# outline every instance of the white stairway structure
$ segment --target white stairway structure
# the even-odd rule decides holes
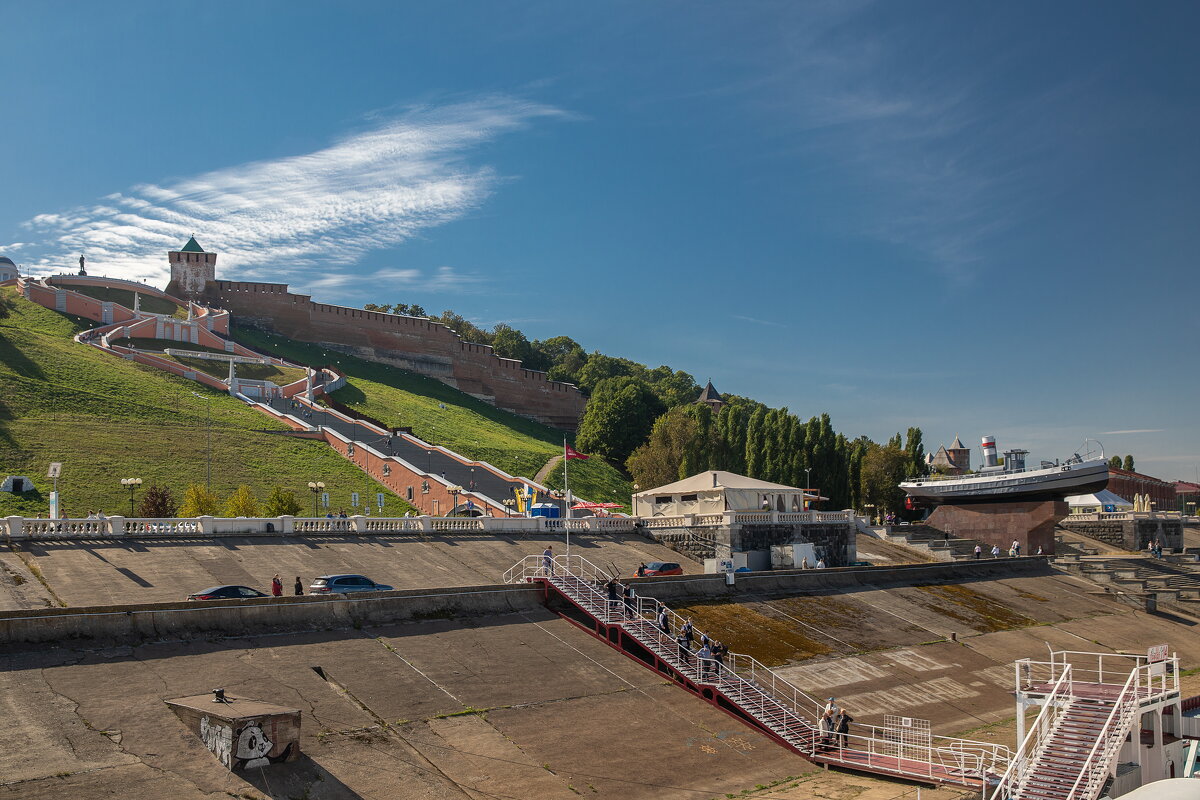
[[[1059,651],[1051,651],[1049,661],[1020,660],[1015,664],[1019,748],[1006,773],[988,796],[993,800],[1096,800],[1120,763],[1136,763],[1140,771],[1139,784],[1164,778],[1163,712],[1171,708],[1176,721],[1181,715],[1177,657],[1167,655],[1164,645],[1145,655]],[[1025,733],[1026,711],[1032,705],[1043,709]],[[1143,743],[1143,731],[1150,732],[1149,745]]]
[[[729,652],[722,662],[702,658],[679,645],[673,635],[680,631],[684,620],[652,597],[611,600],[605,587],[610,575],[579,556],[527,556],[504,575],[505,583],[539,582],[543,585],[547,607],[630,657],[672,679],[677,684],[816,763],[908,779],[970,787],[986,792],[1009,766],[1012,751],[1001,745],[931,735],[927,721],[908,718],[887,718],[885,727],[853,723],[850,733],[842,737],[822,735],[817,725],[824,705],[749,656]],[[668,631],[659,626],[658,619],[665,612]],[[695,630],[696,641],[704,635]]]

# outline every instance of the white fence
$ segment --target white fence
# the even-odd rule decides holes
[[[635,533],[638,529],[634,518],[591,518],[573,519],[473,517],[434,517],[428,516],[389,518],[356,515],[344,518],[307,518],[287,516],[271,518],[138,518],[114,516],[101,519],[30,519],[19,517],[0,518],[0,536],[8,540],[42,540],[241,535],[334,535],[348,534],[371,535],[399,533],[418,534],[559,533],[564,532]]]
[[[1071,514],[1062,522],[1081,521],[1121,521],[1144,520],[1162,520],[1179,521],[1184,524],[1193,525],[1200,524],[1200,516],[1189,516],[1176,511],[1141,512],[1122,511],[1118,512],[1108,512]]]
[[[757,524],[799,524],[836,523],[854,523],[855,516],[852,510],[834,511],[777,512],[779,511],[747,512],[730,511],[719,513],[670,516],[658,516],[641,519],[642,525],[649,529],[672,528],[684,528]]]

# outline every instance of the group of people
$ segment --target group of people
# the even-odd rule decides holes
[[[814,567],[808,560],[807,556],[802,558],[801,569],[809,569]],[[815,566],[816,569],[822,569],[826,568],[826,563],[822,557],[818,557]]]
[[[279,574],[275,574],[271,583],[271,592],[272,596],[277,597],[283,596],[283,584]],[[304,587],[300,576],[296,576],[294,586],[294,594],[298,596],[304,594]]]
[[[830,697],[822,712],[818,727],[819,738],[817,744],[818,748],[829,747],[845,748],[848,740],[849,726],[853,719],[844,709],[839,708],[834,697]]]
[[[1008,549],[1008,557],[1020,557],[1022,546],[1018,540],[1014,540]],[[993,545],[990,552],[991,558],[1000,558],[1002,552],[999,545]],[[980,559],[983,551],[982,545],[977,543],[974,548],[974,559]],[[1040,556],[1044,554],[1043,548],[1039,546],[1035,555]]]
[[[719,641],[711,639],[705,634],[701,633],[699,639],[699,649],[693,650],[696,640],[696,634],[691,619],[687,618],[674,638],[678,651],[679,660],[685,665],[691,666],[693,656],[697,659],[699,668],[701,681],[707,681],[710,676],[720,675],[729,648]],[[671,636],[670,616],[666,607],[661,606],[657,621],[658,626],[666,636]]]
[[[1163,557],[1163,544],[1159,539],[1154,539],[1147,543],[1147,551],[1154,557],[1160,559]]]

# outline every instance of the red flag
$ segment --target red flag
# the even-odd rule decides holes
[[[564,444],[565,452],[565,459],[578,459],[587,460],[590,456],[578,452],[568,444]]]

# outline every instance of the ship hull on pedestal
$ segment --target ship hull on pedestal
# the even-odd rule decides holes
[[[1029,470],[1010,472],[995,470],[943,479],[921,478],[901,483],[900,488],[921,505],[989,503],[1059,500],[1072,495],[1087,494],[1103,490],[1107,486],[1109,475],[1107,462],[1101,458]]]

